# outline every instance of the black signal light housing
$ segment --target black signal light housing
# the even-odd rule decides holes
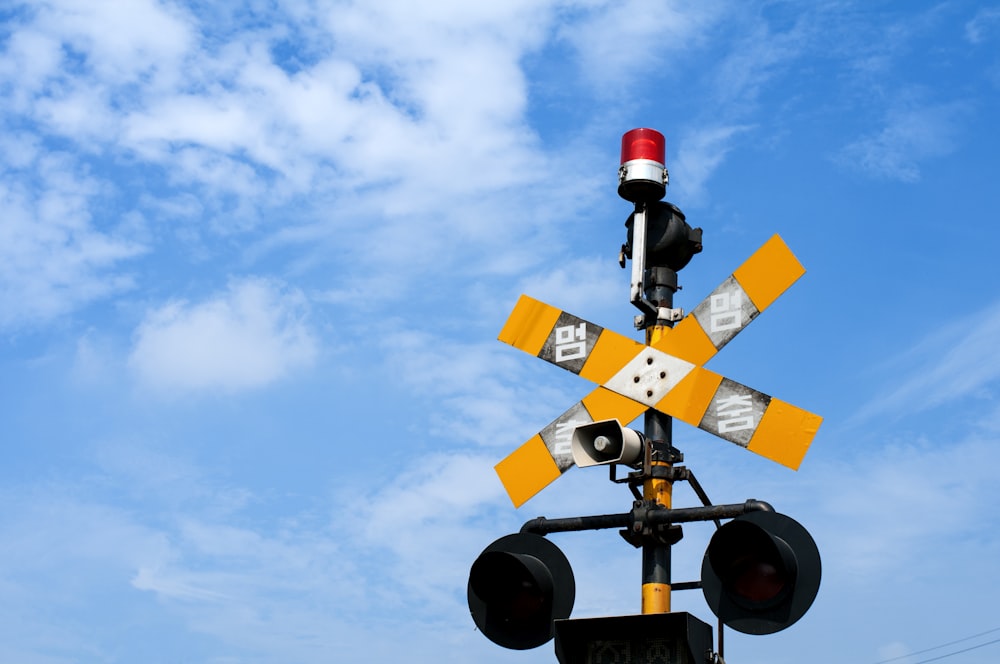
[[[719,528],[712,537],[703,560],[702,571],[702,587],[705,598],[713,612],[730,628],[749,634],[769,634],[785,629],[800,619],[810,607],[818,592],[821,576],[821,561],[815,542],[803,526],[789,517],[775,512],[758,511],[741,515]]]

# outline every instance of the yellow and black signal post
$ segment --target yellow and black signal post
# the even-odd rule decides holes
[[[635,499],[628,513],[553,519],[539,517],[526,522],[519,533],[493,542],[474,562],[468,588],[469,606],[476,624],[490,640],[509,648],[533,648],[556,636],[556,653],[561,664],[645,661],[639,653],[651,653],[656,662],[702,662],[711,650],[711,627],[687,613],[671,613],[671,589],[702,587],[707,603],[723,624],[747,633],[766,634],[787,628],[805,613],[819,589],[820,554],[805,529],[764,502],[751,499],[742,504],[712,505],[672,443],[672,423],[676,418],[794,470],[798,468],[822,421],[821,417],[702,367],[806,271],[781,239],[775,234],[687,315],[672,306],[679,272],[702,248],[702,229],[691,229],[680,210],[661,200],[667,184],[664,137],[653,129],[634,129],[623,136],[618,193],[636,207],[626,223],[628,235],[620,260],[632,259],[630,300],[640,311],[634,324],[646,334],[644,344],[522,294],[500,333],[499,340],[596,383],[597,387],[496,465],[496,473],[517,508],[573,466],[609,465],[613,482],[627,483]],[[618,528],[625,539],[642,551],[641,615],[569,620],[575,589],[570,565],[544,537],[549,533]],[[702,581],[671,585],[671,547],[681,538],[681,522],[715,521],[718,528],[703,559]],[[676,480],[688,480],[704,504],[700,507],[674,509],[671,491]],[[642,414],[644,419],[642,434],[624,427]],[[637,469],[617,479],[617,464]]]

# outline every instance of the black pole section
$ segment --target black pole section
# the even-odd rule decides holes
[[[682,212],[674,205],[661,201],[667,181],[666,169],[662,164],[662,183],[651,182],[630,169],[633,143],[628,142],[634,133],[630,131],[623,139],[623,160],[620,172],[619,195],[635,204],[635,211],[626,223],[630,233],[622,255],[633,259],[630,300],[643,314],[636,318],[636,327],[645,330],[646,344],[651,346],[666,327],[671,327],[678,314],[673,308],[673,297],[678,288],[677,274],[702,247],[702,231],[689,227]],[[650,408],[644,415],[644,433],[647,449],[642,475],[642,502],[647,506],[672,507],[672,481],[669,468],[683,459],[672,443],[672,418]],[[639,542],[643,549],[642,576],[642,614],[670,613],[670,548],[680,537],[680,528],[672,528],[670,533],[642,533]],[[653,137],[659,136],[662,148],[662,136],[656,132]]]

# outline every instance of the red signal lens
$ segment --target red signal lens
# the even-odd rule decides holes
[[[621,165],[633,160],[641,159],[653,161],[659,164],[665,164],[665,138],[661,133],[653,129],[645,128],[637,128],[627,132],[622,136],[621,159]]]
[[[754,603],[762,603],[771,601],[779,595],[786,585],[786,574],[769,562],[760,560],[750,562],[737,571],[732,583],[733,591],[740,597]]]

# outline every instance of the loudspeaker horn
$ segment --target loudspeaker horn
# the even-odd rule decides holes
[[[634,465],[642,459],[644,447],[644,436],[638,432],[622,426],[617,419],[608,419],[577,427],[573,435],[571,449],[575,464],[580,467],[620,463],[628,465]]]

